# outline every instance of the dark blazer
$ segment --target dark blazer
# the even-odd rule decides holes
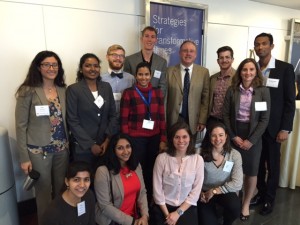
[[[104,105],[100,108],[94,103],[95,99],[90,90],[84,79],[69,86],[67,89],[66,97],[67,101],[67,121],[71,132],[73,136],[76,140],[81,148],[85,150],[89,150],[94,143],[101,144],[105,139],[108,135],[110,137],[118,131],[118,124],[116,114],[116,110],[115,103],[112,91],[110,84],[102,81],[97,81],[98,95],[101,95],[104,100]]]
[[[18,96],[15,111],[16,135],[18,150],[19,150],[20,160],[21,163],[30,161],[28,152],[27,148],[27,144],[30,144],[38,146],[43,146],[48,145],[51,141],[51,124],[49,116],[36,116],[35,106],[40,105],[49,105],[48,101],[42,87],[32,87],[32,88],[24,86],[20,91]],[[67,133],[66,114],[65,96],[66,88],[64,87],[60,87],[56,86],[57,93],[59,98],[65,130]]]
[[[162,91],[164,96],[165,96],[166,90],[166,77],[167,61],[163,58],[157,54],[153,53],[151,68],[151,72],[152,76],[151,81],[150,81],[153,87],[159,87]],[[124,63],[124,71],[125,71],[135,76],[136,72],[136,67],[139,63],[143,61],[143,59],[141,51],[126,57]],[[155,70],[160,71],[161,73],[160,79],[153,77]]]
[[[193,134],[197,133],[196,132],[197,124],[206,124],[209,102],[209,71],[205,68],[199,65],[194,64],[193,67],[190,84],[189,98],[188,100],[189,122],[190,128]],[[166,107],[166,111],[167,127],[171,126],[178,121],[179,114],[180,108],[183,98],[183,89],[180,64],[176,65],[177,66],[168,67],[167,74],[167,80],[168,88],[167,86]]]
[[[268,124],[270,112],[270,107],[271,103],[270,98],[270,94],[268,88],[262,86],[260,87],[254,88],[254,92],[252,96],[250,118],[250,122],[249,120],[250,126],[249,133],[247,138],[252,144],[256,144],[261,137],[265,130]],[[240,91],[234,87],[230,86],[227,91],[224,101],[223,110],[223,116],[224,122],[229,132],[230,138],[231,139],[237,136],[237,115],[239,110],[240,104]],[[255,102],[266,102],[267,106],[267,111],[255,111]]]
[[[277,88],[268,87],[270,92],[271,102],[271,109],[269,123],[267,129],[270,135],[274,138],[276,137],[279,131],[284,130],[288,131],[292,131],[293,126],[293,122],[295,111],[295,75],[293,67],[291,64],[279,60],[275,60],[275,68],[270,70],[269,78],[279,79],[279,83]]]

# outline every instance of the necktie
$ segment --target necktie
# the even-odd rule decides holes
[[[182,117],[186,120],[184,121],[188,122],[188,100],[190,84],[190,81],[189,68],[185,68],[186,73],[185,71],[184,82],[183,94],[182,111]]]
[[[111,74],[112,78],[113,77],[117,76],[120,80],[121,79],[123,78],[123,73],[116,73],[112,71]]]

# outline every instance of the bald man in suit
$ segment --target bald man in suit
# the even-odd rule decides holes
[[[180,55],[181,63],[175,66],[169,67],[166,74],[167,82],[166,110],[167,126],[169,127],[178,121],[185,121],[190,127],[193,134],[196,134],[197,131],[202,131],[205,127],[208,113],[209,97],[209,73],[208,69],[194,63],[197,55],[197,47],[194,42],[187,40],[181,44],[179,55]],[[189,76],[188,86],[189,85],[187,108],[187,112],[185,112],[184,102],[185,76],[187,72]]]

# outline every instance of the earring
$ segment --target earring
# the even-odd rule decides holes
[[[69,191],[69,186],[67,184],[66,186]]]

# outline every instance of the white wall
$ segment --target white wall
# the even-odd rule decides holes
[[[139,48],[139,32],[144,24],[144,1],[136,0],[21,0],[14,0],[8,1],[0,0],[0,67],[1,71],[0,94],[1,103],[0,118],[0,125],[8,129],[13,156],[15,175],[17,181],[18,201],[24,200],[30,197],[32,193],[26,193],[20,190],[24,177],[19,168],[16,152],[14,114],[15,101],[14,94],[17,88],[24,79],[30,63],[34,56],[40,51],[45,49],[52,50],[58,53],[62,60],[66,74],[66,80],[68,84],[74,83],[78,60],[85,52],[92,52],[98,55],[103,61],[102,67],[104,71],[108,68],[105,59],[107,46],[117,43],[123,45],[129,54],[136,52]],[[235,50],[235,60],[234,64],[236,68],[240,61],[249,55],[249,49],[253,47],[253,39],[260,32],[269,32],[273,34],[275,43],[274,56],[280,59],[285,59],[286,44],[284,38],[288,30],[288,19],[298,17],[300,11],[243,0],[201,0],[190,0],[190,2],[208,5],[208,23],[206,53],[206,65],[212,74],[218,71],[218,66],[216,62],[216,49],[223,45],[230,45]]]

